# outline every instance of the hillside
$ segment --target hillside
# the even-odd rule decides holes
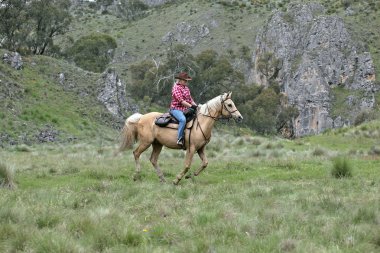
[[[165,36],[171,32],[178,33],[182,32],[182,38],[176,37],[174,42],[191,44],[191,50],[195,53],[212,48],[221,52],[236,51],[242,46],[247,46],[253,49],[255,39],[258,32],[265,24],[274,11],[279,10],[286,11],[291,1],[265,1],[261,4],[250,4],[246,1],[199,1],[180,1],[152,8],[142,17],[135,20],[128,20],[118,17],[111,12],[101,12],[95,8],[89,8],[85,5],[77,7],[73,12],[75,18],[70,32],[61,39],[64,45],[66,39],[75,40],[90,33],[107,33],[117,39],[118,47],[114,64],[119,67],[121,72],[127,68],[121,65],[154,57],[162,57],[170,45],[164,41]],[[311,3],[320,2],[327,10],[327,15],[337,15],[343,18],[349,26],[350,32],[361,46],[361,50],[369,50],[373,56],[377,68],[379,68],[380,48],[379,35],[379,4],[372,0],[338,2],[320,1],[312,1],[298,0],[291,3]],[[195,34],[194,30],[198,29],[202,25],[208,28],[208,33],[194,41]],[[184,24],[189,27],[181,29],[180,24]],[[194,39],[191,41],[185,38]]]
[[[102,12],[98,10],[84,7],[77,9],[77,17],[70,35],[71,39],[80,37],[79,32],[88,34],[101,32],[112,35],[117,41],[118,46],[111,64],[125,81],[128,92],[135,81],[131,77],[131,65],[145,61],[161,65],[175,45],[184,44],[192,55],[196,55],[208,49],[212,49],[228,58],[233,67],[244,75],[245,84],[269,85],[257,70],[258,61],[268,55],[272,55],[283,61],[283,66],[275,80],[288,98],[290,104],[298,107],[300,115],[294,122],[292,131],[298,136],[319,133],[331,128],[337,128],[357,122],[361,116],[373,110],[378,112],[379,84],[376,80],[376,71],[379,67],[380,50],[379,17],[379,3],[370,0],[361,2],[347,1],[332,2],[326,1],[251,1],[176,1],[150,8],[145,14],[134,20],[127,20],[119,15],[112,6]],[[303,17],[297,9],[297,2],[309,9],[310,13]],[[279,23],[272,22],[277,16],[281,17]],[[229,84],[231,89],[238,93],[233,84]],[[320,7],[312,7],[314,3],[318,3]],[[272,25],[274,31],[267,31]],[[290,24],[289,31],[285,29]],[[293,86],[303,86],[298,89]],[[368,116],[369,120],[375,116]],[[267,36],[272,32],[272,37]]]
[[[106,138],[115,138],[111,126],[115,121],[100,103],[96,99],[97,93],[95,84],[100,75],[84,71],[64,61],[44,56],[28,56],[23,58],[23,66],[21,70],[16,70],[4,62],[0,62],[1,96],[0,105],[2,109],[0,113],[0,146],[7,144],[54,142],[73,142],[86,139],[99,140]],[[65,73],[66,79],[61,81],[59,80],[60,73]],[[0,50],[1,55],[6,54],[5,50]]]
[[[84,1],[71,1],[76,3],[71,9],[73,19],[68,32],[55,38],[54,42],[61,50],[61,55],[51,56],[23,56],[24,66],[22,70],[15,70],[3,62],[0,63],[0,72],[2,83],[1,107],[5,109],[0,112],[0,139],[2,143],[26,143],[52,141],[64,142],[77,139],[92,139],[100,134],[113,133],[121,126],[123,118],[136,110],[144,112],[151,110],[167,110],[164,104],[150,104],[148,100],[139,100],[131,88],[135,82],[131,74],[131,66],[146,60],[151,63],[162,64],[175,45],[184,44],[189,53],[196,56],[206,50],[213,49],[222,56],[226,56],[234,69],[242,73],[244,86],[252,85],[251,75],[254,68],[255,53],[259,49],[256,41],[261,35],[276,12],[286,20],[291,21],[292,17],[286,10],[296,3],[309,3],[313,1],[285,1],[279,0],[253,1],[142,1],[150,4],[148,8],[140,12],[132,18],[128,18],[117,9],[114,1],[99,1],[95,4]],[[323,105],[316,105],[307,96],[299,109],[315,106],[318,110],[310,108],[302,114],[300,126],[308,131],[297,132],[310,134],[322,132],[331,127],[339,127],[375,118],[379,110],[379,84],[374,74],[371,86],[366,87],[370,92],[346,89],[317,76],[316,81],[326,82],[331,88],[327,89],[328,96],[322,101]],[[358,54],[367,53],[373,63],[374,71],[380,68],[380,6],[376,1],[365,0],[361,1],[318,1],[325,9],[325,16],[339,17],[344,20],[345,26],[350,35],[351,42]],[[78,68],[70,56],[70,47],[79,39],[92,34],[105,34],[115,39],[117,46],[112,53],[113,57],[103,73],[96,73]],[[116,96],[111,93],[122,104],[111,107],[106,103],[107,97],[99,103],[99,96],[107,72],[126,88]],[[300,62],[300,58],[289,58],[287,63],[292,71]],[[239,94],[238,86],[228,83],[235,94]],[[246,104],[241,106],[248,113],[255,109]],[[362,73],[357,71],[369,66],[354,66],[354,73]],[[294,93],[292,103],[298,98],[300,94]],[[64,83],[60,82],[60,73],[64,74]],[[282,78],[275,81],[281,84],[287,78]],[[344,67],[353,69],[349,61]],[[374,113],[367,113],[366,108],[371,109]],[[113,3],[106,7],[103,2]],[[334,70],[343,67],[337,64]],[[7,51],[1,50],[1,56]],[[328,122],[323,125],[317,122]]]

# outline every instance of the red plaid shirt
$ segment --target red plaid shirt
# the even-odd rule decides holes
[[[194,101],[192,97],[191,98],[190,90],[186,85],[182,85],[179,83],[177,83],[173,86],[172,91],[172,99],[170,107],[170,109],[174,109],[182,111],[184,111],[188,108],[180,103],[183,101],[185,101],[191,104],[195,102]]]

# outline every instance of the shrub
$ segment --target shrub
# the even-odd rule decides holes
[[[370,155],[379,156],[380,154],[380,147],[378,146],[372,146],[369,152]]]
[[[336,157],[333,161],[333,167],[331,171],[332,176],[333,176],[336,178],[340,178],[351,177],[352,175],[352,168],[349,162],[346,158],[342,157]]]
[[[68,53],[69,57],[73,59],[77,66],[89,71],[98,72],[103,72],[106,68],[108,64],[111,60],[113,56],[113,50],[118,46],[114,38],[108,35],[104,34],[93,34],[91,35],[82,37],[74,43],[73,48],[69,49]]]
[[[16,186],[14,182],[14,170],[8,165],[1,162],[0,163],[0,187],[4,187],[12,189],[16,187]]]
[[[356,116],[356,117],[354,121],[354,125],[357,126],[365,122],[373,120],[375,118],[374,113],[366,110],[361,112]]]
[[[261,142],[260,139],[254,138],[256,139],[252,139],[252,144],[258,146],[262,143]]]
[[[325,151],[325,150],[319,147],[317,147],[317,149],[316,147],[312,153],[313,156],[324,156],[326,152]]]

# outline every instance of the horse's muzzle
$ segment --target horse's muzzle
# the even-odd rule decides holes
[[[241,116],[237,116],[239,117],[235,118],[235,121],[239,123],[243,121],[243,117]]]

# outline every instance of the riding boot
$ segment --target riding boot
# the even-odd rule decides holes
[[[186,150],[185,135],[185,131],[182,137],[182,144],[183,142],[182,149],[185,150]]]

